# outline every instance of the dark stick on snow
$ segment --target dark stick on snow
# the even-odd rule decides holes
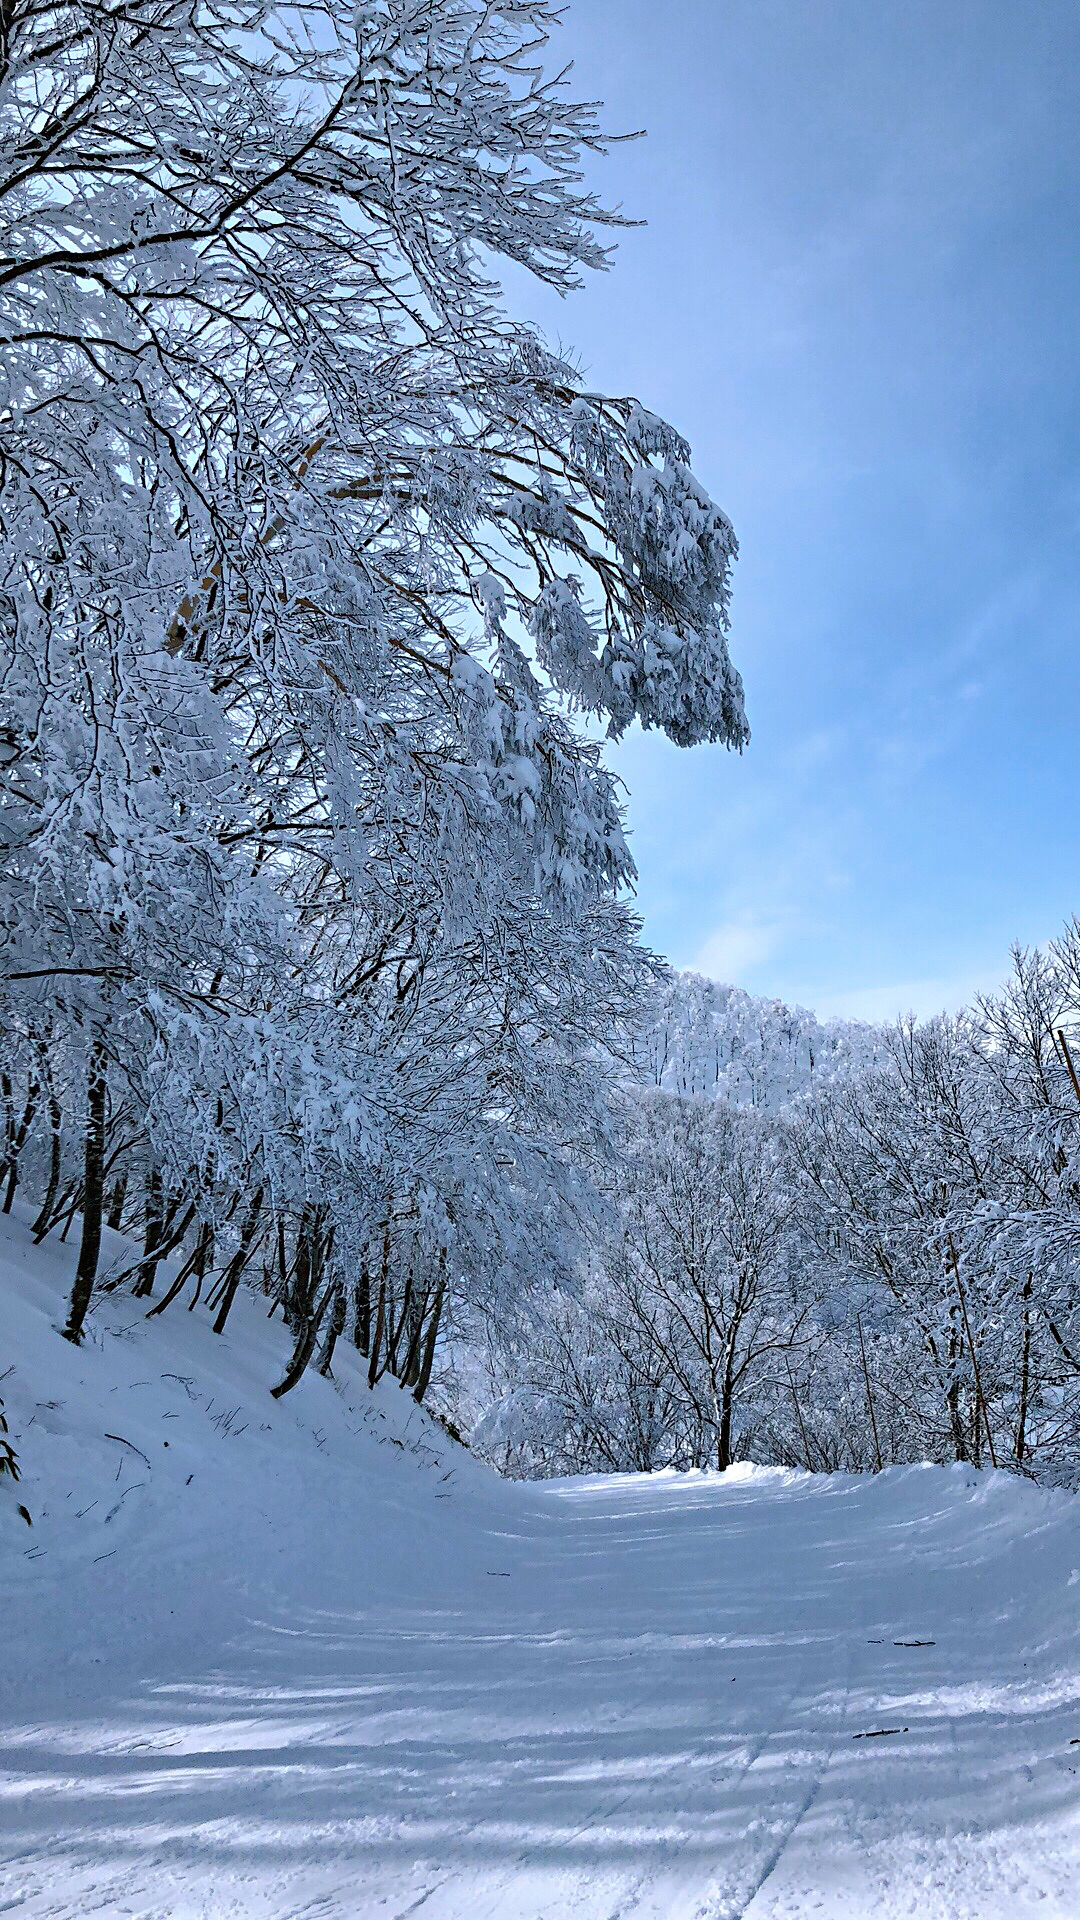
[[[105,1433],[104,1437],[115,1441],[128,1447],[143,1459],[149,1469],[151,1466],[151,1462],[144,1452],[132,1443],[123,1437],[112,1433]]]
[[[857,1733],[851,1737],[856,1740],[880,1737],[908,1732],[908,1727],[883,1728]]]

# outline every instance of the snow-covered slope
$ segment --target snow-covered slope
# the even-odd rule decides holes
[[[130,1298],[107,1301],[80,1352],[54,1334],[69,1258],[62,1248],[29,1254],[25,1228],[6,1222],[0,1260],[1,1387],[25,1474],[1,1507],[3,1641],[0,1910],[31,1916],[393,1917],[432,1920],[823,1920],[880,1915],[945,1920],[1077,1920],[1080,1893],[1080,1504],[996,1476],[930,1468],[894,1469],[876,1479],[818,1478],[772,1469],[518,1485],[498,1481],[437,1432],[396,1388],[369,1397],[341,1351],[337,1385],[310,1376],[281,1404],[267,1393],[282,1358],[282,1334],[253,1301],[223,1340],[182,1308],[148,1324]]]

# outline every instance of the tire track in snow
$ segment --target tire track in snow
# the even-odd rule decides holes
[[[536,1843],[522,1849],[494,1884],[481,1893],[463,1872],[460,1860],[393,1915],[392,1920],[410,1920],[439,1895],[450,1892],[451,1904],[437,1909],[443,1920],[519,1920],[535,1911],[520,1881],[531,1869],[560,1870],[559,1852],[615,1820],[637,1797],[639,1788],[633,1787],[600,1798],[579,1825],[548,1848]],[[677,1752],[652,1773],[649,1784],[659,1784],[699,1763],[710,1784],[736,1793],[777,1734],[772,1726],[755,1733],[733,1726],[732,1733],[743,1737],[720,1760],[705,1744]],[[674,1840],[663,1844],[663,1856],[656,1866],[639,1873],[619,1894],[614,1906],[590,1907],[585,1889],[575,1891],[574,1906],[605,1920],[632,1920],[635,1914],[643,1916],[657,1889],[674,1876],[673,1896],[687,1891],[687,1874],[677,1863],[698,1835],[691,1824]],[[800,1651],[798,1663],[776,1711],[783,1717],[800,1694],[806,1655]],[[634,1713],[670,1702],[670,1687],[663,1683],[638,1696],[629,1709]],[[486,1821],[480,1817],[456,1835],[456,1844],[483,1831]],[[645,1810],[645,1816],[674,1813],[686,1817],[677,1801]],[[546,1898],[536,1913],[545,1917],[566,1911]],[[603,1852],[597,1848],[597,1870],[603,1872]],[[453,1898],[456,1881],[462,1882],[457,1900]],[[667,1900],[657,1913],[669,1911]]]
[[[687,1873],[678,1863],[699,1836],[693,1815],[684,1807],[679,1809],[685,1828],[678,1840],[665,1846],[663,1860],[656,1867],[643,1873],[603,1918],[607,1920],[669,1920],[674,1910],[671,1903],[687,1899]],[[725,1755],[719,1765],[715,1755],[709,1760],[707,1747],[700,1747],[694,1758],[701,1761],[710,1786],[737,1795],[775,1735],[775,1727],[766,1726],[743,1742],[741,1764],[736,1765],[738,1750]],[[805,1648],[800,1645],[791,1680],[773,1711],[786,1716],[801,1690],[806,1664]],[[700,1809],[706,1817],[715,1809],[711,1800]]]
[[[523,1848],[482,1897],[463,1875],[461,1860],[416,1895],[409,1904],[396,1910],[391,1920],[409,1920],[437,1896],[453,1889],[455,1881],[461,1880],[461,1906],[450,1906],[445,1909],[446,1920],[460,1912],[463,1920],[498,1920],[527,1911],[515,1905],[515,1884],[531,1867],[559,1868],[558,1852],[614,1820],[635,1798],[639,1789],[631,1787],[600,1798],[574,1830],[560,1836],[550,1849],[536,1843]],[[637,1878],[633,1886],[623,1892],[615,1908],[606,1910],[605,1920],[621,1920],[622,1914],[632,1914],[640,1893],[658,1877],[655,1870]],[[700,1747],[688,1753],[680,1750],[655,1770],[650,1780],[660,1782],[698,1760],[706,1764],[707,1749]],[[629,1706],[633,1715],[669,1703],[671,1695],[666,1681],[639,1695]],[[740,1742],[742,1757],[736,1781],[748,1773],[771,1734],[767,1731]],[[482,1832],[487,1823],[482,1815],[455,1834],[455,1846],[460,1855],[460,1843]],[[674,1854],[683,1851],[693,1836],[686,1832],[675,1845]],[[728,1770],[738,1751],[720,1768],[721,1777],[730,1777]],[[788,1705],[799,1687],[796,1680],[784,1704]],[[555,1911],[548,1905],[544,1913]]]
[[[653,1907],[657,1897],[663,1897],[661,1890],[665,1881],[678,1871],[678,1860],[696,1836],[690,1832],[685,1832],[677,1842],[667,1845],[662,1865],[640,1877],[607,1914],[604,1920],[634,1920],[635,1915],[644,1917],[646,1901]],[[731,1786],[737,1791],[740,1783],[757,1762],[771,1737],[771,1730],[765,1730],[746,1746],[741,1766],[732,1774],[731,1765],[737,1755],[728,1756],[728,1763],[718,1769],[713,1763],[709,1776],[711,1784]],[[706,1749],[700,1749],[696,1757],[704,1762]]]
[[[804,1770],[796,1793],[770,1794],[766,1810],[751,1822],[747,1835],[766,1825],[770,1838],[762,1850],[727,1877],[727,1885],[715,1883],[695,1910],[694,1920],[745,1920],[782,1862],[797,1831],[820,1797],[824,1783],[846,1727],[850,1682],[850,1646],[846,1637],[841,1667],[840,1697],[835,1730]],[[788,1753],[790,1734],[778,1729],[765,1739],[753,1766],[745,1771],[738,1785],[746,1788],[752,1783],[755,1767],[772,1753]]]
[[[600,1801],[578,1828],[562,1838],[560,1845],[570,1845],[602,1822],[612,1818],[633,1798],[633,1790],[623,1791],[617,1801]],[[442,1874],[408,1904],[393,1914],[392,1920],[408,1920],[460,1877],[460,1863]],[[519,1869],[535,1861],[538,1848],[529,1846],[516,1856],[512,1865],[493,1891],[497,1899],[510,1886]],[[637,1713],[668,1698],[668,1688],[664,1685],[651,1687],[630,1703],[630,1713]],[[481,1815],[456,1833],[455,1844],[460,1853],[460,1843],[475,1836],[488,1825],[487,1818]],[[471,1894],[467,1920],[480,1920],[484,1910],[475,1905],[475,1896]],[[679,1753],[662,1771],[666,1773],[685,1761],[685,1755]]]
[[[718,1906],[711,1897],[707,1907],[701,1910],[701,1920],[742,1920],[780,1864],[796,1831],[819,1797],[832,1752],[815,1771],[809,1785],[784,1821],[780,1835],[753,1868],[748,1892],[731,1897],[724,1896]]]

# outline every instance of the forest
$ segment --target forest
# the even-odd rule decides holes
[[[14,3],[4,21],[2,613],[0,625],[0,985],[3,1209],[29,1208],[34,1239],[78,1242],[63,1336],[79,1344],[101,1298],[128,1289],[153,1317],[198,1312],[223,1334],[239,1290],[254,1292],[290,1333],[278,1397],[350,1342],[374,1384],[389,1376],[511,1474],[712,1465],[763,1457],[818,1471],[951,1459],[1069,1484],[1080,1473],[1080,1041],[1080,927],[1044,951],[1016,950],[1008,986],[959,1015],[880,1028],[830,1021],[671,970],[641,943],[622,795],[602,749],[636,723],[677,743],[748,745],[742,683],[728,652],[735,531],[695,477],[686,440],[634,398],[601,393],[505,308],[498,273],[508,263],[563,291],[608,262],[607,236],[623,223],[584,184],[584,163],[607,145],[598,114],[544,58],[557,17],[545,0],[360,0],[360,4]],[[102,1260],[103,1225],[128,1236],[130,1258]]]

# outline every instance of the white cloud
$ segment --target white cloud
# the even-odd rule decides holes
[[[971,1004],[979,992],[992,992],[1001,985],[1008,963],[995,970],[919,979],[894,984],[861,986],[809,998],[808,1002],[820,1017],[853,1018],[876,1022],[887,1022],[911,1012],[923,1019],[944,1012],[954,1013]]]
[[[781,928],[759,921],[752,913],[744,912],[722,923],[711,932],[687,963],[690,970],[706,975],[724,984],[746,985],[745,974],[772,957],[781,943]]]

